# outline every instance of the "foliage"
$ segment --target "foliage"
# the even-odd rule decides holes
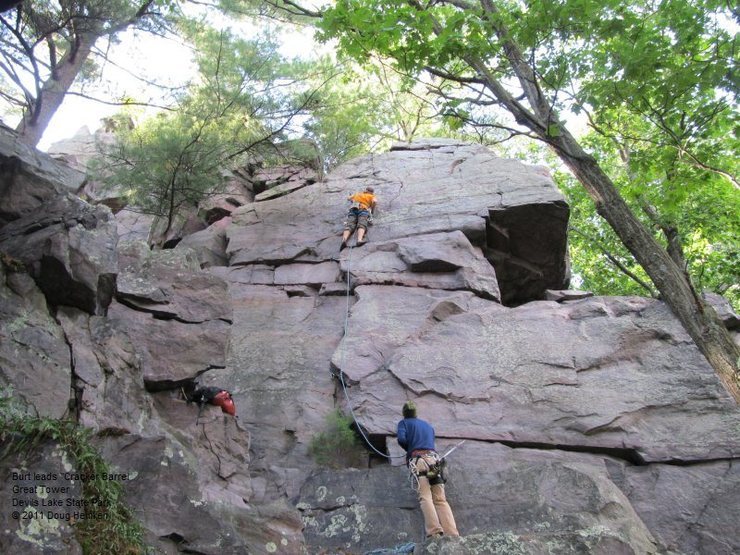
[[[310,442],[309,451],[318,465],[334,468],[341,468],[349,466],[361,466],[367,461],[367,455],[356,433],[352,428],[354,423],[351,417],[343,415],[339,409],[327,414],[325,430],[315,435]]]
[[[635,212],[665,245],[665,237],[661,227],[675,229],[679,233],[685,267],[699,290],[709,290],[725,296],[736,309],[740,309],[740,285],[736,282],[740,272],[740,238],[737,215],[740,211],[740,197],[727,180],[715,174],[709,174],[701,185],[690,180],[680,183],[677,175],[658,181],[648,188],[634,187],[634,180],[630,180],[622,160],[599,145],[605,140],[600,134],[592,134],[587,140],[600,155],[601,163],[610,167],[610,173],[628,194],[627,200]],[[598,294],[656,294],[647,276],[615,234],[597,214],[593,202],[571,175],[565,172],[558,172],[555,177],[560,188],[566,195],[571,206],[570,232],[570,250],[573,261],[573,272],[583,280],[582,286]],[[645,205],[658,207],[660,214],[658,222],[645,215]]]
[[[306,100],[289,87],[289,82],[285,80],[286,65],[277,53],[275,43],[266,38],[245,41],[228,32],[219,32],[212,29],[192,27],[186,30],[198,48],[198,62],[201,72],[201,81],[193,86],[180,99],[178,109],[149,118],[133,129],[120,128],[116,143],[111,147],[104,147],[104,158],[98,162],[98,169],[109,186],[123,188],[131,205],[146,213],[165,217],[169,228],[178,212],[186,206],[194,206],[208,195],[218,192],[223,180],[223,172],[231,167],[246,165],[248,157],[270,146],[281,137]]]
[[[312,102],[302,111],[301,128],[293,131],[315,141],[325,161],[325,168],[329,169],[344,161],[367,153],[387,150],[394,141],[409,142],[420,137],[451,137],[489,144],[498,139],[490,130],[483,127],[469,128],[466,123],[464,110],[450,110],[445,106],[444,97],[455,84],[438,77],[430,76],[421,83],[416,77],[393,67],[392,60],[370,54],[360,62],[346,56],[337,57],[335,53],[319,55],[314,52],[306,52],[299,62],[293,62],[294,80],[308,85],[308,89],[315,92]],[[267,3],[250,0],[219,0],[218,5],[226,13],[237,16],[258,18],[261,22],[278,20],[282,22],[277,28],[286,32],[290,30],[306,35],[306,26],[319,16],[317,12],[294,3],[271,2]],[[286,34],[289,40],[297,40],[294,34]]]
[[[105,148],[105,159],[99,164],[99,170],[106,172],[103,180],[112,186],[122,187],[130,205],[146,213],[167,218],[167,230],[171,226],[174,218],[184,206],[194,206],[207,195],[217,191],[221,181],[221,164],[224,154],[220,149],[223,143],[219,142],[218,135],[224,130],[218,126],[217,118],[200,120],[189,117],[184,111],[169,117],[165,116],[156,117],[133,129],[120,129],[116,144]]]
[[[47,441],[54,441],[63,448],[76,464],[76,472],[87,477],[81,481],[83,498],[103,514],[105,518],[93,519],[83,519],[72,524],[78,540],[85,554],[110,553],[135,554],[144,552],[143,529],[124,502],[121,481],[102,479],[112,473],[111,469],[92,444],[93,435],[91,430],[81,427],[72,421],[38,417],[25,413],[14,400],[12,388],[0,390],[0,437],[4,446],[1,456],[6,457],[11,453],[28,453]]]
[[[305,65],[305,78],[309,80],[322,76],[322,82],[315,100],[308,110],[303,128],[307,136],[315,141],[324,156],[327,168],[331,168],[345,161],[370,152],[387,151],[394,142],[409,142],[422,137],[440,137],[453,138],[486,144],[493,144],[502,138],[491,128],[483,125],[470,126],[462,110],[450,108],[441,98],[455,86],[446,80],[432,76],[420,82],[394,69],[390,61],[377,57],[370,57],[361,64],[346,59],[338,61],[326,58]],[[482,117],[490,123],[492,118]]]
[[[387,148],[392,141],[408,140],[434,116],[430,101],[414,97],[407,91],[400,91],[401,86],[396,75],[389,76],[378,66],[366,70],[351,62],[337,63],[327,57],[312,64],[307,64],[306,73],[321,77],[325,82],[309,111],[304,126],[307,136],[315,140],[324,156],[327,168],[333,167],[346,160],[380,148]]]

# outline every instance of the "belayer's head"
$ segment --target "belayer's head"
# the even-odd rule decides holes
[[[404,418],[415,418],[417,414],[417,409],[415,403],[412,401],[408,401],[403,405],[402,412]]]
[[[225,390],[222,390],[213,397],[212,404],[222,407],[222,412],[226,413],[232,416],[235,416],[235,405],[233,401],[229,392]]]
[[[370,193],[374,193],[374,188],[371,186],[367,186],[365,189],[365,191]]]

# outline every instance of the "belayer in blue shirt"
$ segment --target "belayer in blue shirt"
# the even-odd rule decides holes
[[[417,480],[419,486],[418,493],[420,505],[424,519],[426,533],[427,537],[442,535],[453,536],[459,536],[451,509],[445,497],[444,480],[440,473],[441,459],[435,449],[435,436],[433,427],[427,422],[416,417],[417,410],[413,401],[409,401],[404,404],[402,411],[404,419],[398,422],[397,429],[397,440],[400,446],[406,450],[406,458],[408,467]]]

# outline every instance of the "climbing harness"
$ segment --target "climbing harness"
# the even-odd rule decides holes
[[[431,484],[445,483],[446,481],[444,474],[445,461],[439,455],[436,451],[430,450],[422,454],[413,455],[408,464],[409,471],[413,474],[416,479],[418,490],[418,477],[423,476],[427,477]]]
[[[451,448],[441,456],[435,451],[430,450],[415,456],[412,452],[412,457],[408,466],[412,490],[418,491],[419,487],[418,476],[426,476],[429,480],[431,485],[442,483],[446,483],[447,479],[445,474],[447,457],[454,451],[463,444],[467,440],[462,440]],[[419,463],[423,460],[423,466]]]

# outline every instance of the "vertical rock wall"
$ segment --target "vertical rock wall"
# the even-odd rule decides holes
[[[740,414],[680,326],[661,302],[639,298],[591,298],[544,302],[545,290],[565,288],[569,279],[566,246],[567,206],[545,171],[496,157],[480,146],[431,139],[349,162],[320,182],[286,186],[275,194],[263,194],[205,230],[185,238],[175,250],[153,251],[143,244],[121,241],[108,209],[69,197],[56,178],[67,170],[36,170],[52,161],[6,149],[0,152],[0,163],[14,166],[1,185],[4,223],[0,230],[0,381],[27,410],[54,417],[68,416],[99,432],[94,442],[115,470],[126,475],[126,498],[146,528],[148,543],[163,553],[363,553],[395,546],[418,553],[733,553],[740,550],[733,519],[740,505],[740,479],[735,462],[740,448]],[[440,452],[465,441],[450,457],[448,493],[463,539],[424,541],[417,503],[393,435],[404,400],[413,399],[436,428]],[[362,467],[318,467],[309,449],[334,410],[351,411],[379,454],[367,450]],[[40,522],[17,521],[0,512],[0,551],[59,552],[60,546],[79,551],[73,528],[63,518]],[[347,196],[371,184],[380,201],[367,246],[338,251]],[[194,380],[230,389],[236,402],[238,419],[184,402],[180,387]],[[2,472],[50,471],[69,462],[57,445],[47,445],[50,457],[21,456],[3,463]],[[4,508],[19,495],[0,487]],[[28,194],[29,182],[47,193]]]

